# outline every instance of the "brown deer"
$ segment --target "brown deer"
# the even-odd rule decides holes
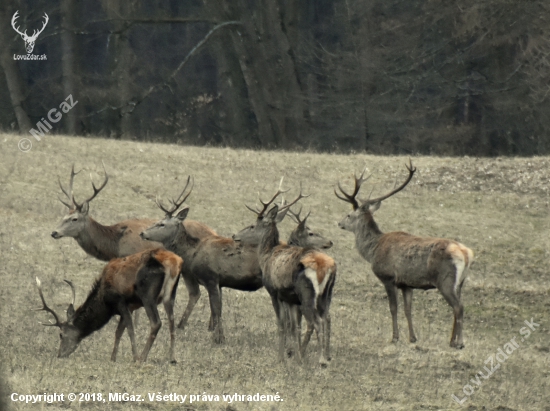
[[[296,353],[299,362],[309,341],[310,332],[306,333],[306,338],[302,345],[301,338],[301,315],[305,317],[308,324],[312,324],[319,338],[321,349],[319,363],[325,367],[330,354],[330,320],[329,311],[333,288],[337,271],[335,262],[332,258],[314,249],[281,244],[277,224],[277,217],[280,212],[278,205],[274,205],[269,212],[265,213],[270,204],[262,202],[265,207],[258,215],[255,231],[260,234],[261,238],[257,251],[263,275],[263,283],[270,295],[277,319],[279,335],[279,360],[284,361],[286,336],[290,333],[297,345]],[[304,197],[301,192],[296,199],[284,207],[288,208]],[[244,235],[236,235],[235,240],[247,241],[246,236],[251,233]],[[290,323],[286,318],[288,312],[290,316]]]
[[[140,234],[144,240],[161,242],[165,248],[181,256],[184,261],[182,275],[189,294],[189,300],[178,327],[184,328],[200,296],[199,285],[205,286],[209,296],[211,312],[211,320],[210,329],[214,331],[214,343],[221,343],[225,340],[221,318],[222,308],[222,288],[226,287],[244,291],[256,291],[262,287],[262,277],[254,246],[240,244],[229,238],[216,235],[211,235],[201,239],[191,233],[184,223],[190,208],[186,207],[177,212],[192,191],[192,186],[185,196],[181,195],[176,201],[172,201],[172,208],[166,208],[157,199],[157,204],[165,213],[165,218],[150,227]]]
[[[306,223],[309,216],[310,212],[302,219],[300,217],[301,207],[297,214],[289,208],[284,208],[285,204],[284,199],[281,203],[281,209],[277,216],[276,223],[280,223],[288,212],[297,224],[297,225],[291,233],[287,242],[280,241],[280,245],[287,245],[307,248],[320,249],[328,249],[333,246],[333,242],[327,239],[320,234],[311,230]],[[260,198],[260,202],[265,206],[263,210],[254,209],[246,207],[257,215],[256,223],[243,229],[233,236],[234,239],[238,239],[241,243],[253,245],[257,247],[262,239],[262,233],[256,229],[256,225],[260,223],[266,210],[272,202],[275,197],[270,202],[264,203]],[[308,323],[306,332],[302,344],[302,352],[304,352],[309,342],[314,329],[313,323]],[[290,321],[290,312],[286,312],[287,317],[287,321]],[[330,323],[330,315],[327,311],[327,322]],[[295,322],[290,322],[290,327],[296,327]],[[290,308],[286,304],[284,308]]]
[[[384,196],[359,202],[356,197],[363,182],[369,178],[363,178],[366,168],[359,178],[355,177],[355,186],[352,194],[347,194],[338,182],[338,187],[343,197],[335,191],[337,198],[352,204],[354,211],[338,224],[340,228],[354,233],[356,246],[361,256],[371,264],[374,273],[384,285],[388,296],[393,325],[393,335],[392,342],[397,342],[399,338],[397,319],[397,290],[401,289],[404,301],[405,313],[408,321],[410,342],[417,342],[413,328],[411,311],[413,289],[430,289],[437,288],[454,311],[454,321],[450,346],[460,349],[464,347],[462,334],[463,322],[463,306],[461,300],[461,290],[467,275],[467,271],[473,260],[473,252],[461,243],[447,239],[415,236],[404,232],[383,233],[374,220],[373,214],[380,206],[382,201],[392,196],[407,186],[416,171],[411,162],[407,167],[409,175],[405,182]]]
[[[98,259],[105,261],[134,254],[146,249],[162,247],[159,243],[144,240],[138,235],[144,230],[154,224],[158,220],[148,219],[134,219],[126,220],[110,226],[105,226],[97,222],[89,216],[89,204],[106,185],[109,179],[104,164],[105,179],[98,189],[92,179],[93,195],[81,203],[76,202],[73,192],[73,186],[75,174],[73,164],[68,191],[63,187],[60,180],[59,185],[69,202],[59,199],[69,210],[68,214],[64,217],[56,230],[50,234],[55,239],[66,237],[73,237],[86,253]],[[216,234],[211,228],[199,222],[190,220],[185,222],[186,229],[195,236],[199,238]],[[182,193],[182,196],[189,183],[189,179]]]
[[[52,313],[56,323],[43,323],[43,325],[59,327],[61,340],[58,354],[58,358],[65,358],[75,351],[81,340],[103,327],[115,315],[119,315],[120,319],[115,335],[115,342],[111,360],[115,362],[121,336],[127,327],[130,338],[134,361],[144,362],[162,324],[156,306],[162,301],[168,316],[170,332],[170,362],[175,363],[174,351],[175,333],[173,307],[178,282],[183,262],[179,256],[164,249],[150,249],[126,257],[111,260],[104,268],[102,274],[95,282],[86,300],[78,309],[74,310],[75,289],[71,281],[65,280],[72,290],[73,298],[67,310],[67,321],[61,322],[58,315],[46,304],[41,287],[40,279],[36,278],[39,294],[44,307],[38,309]],[[140,356],[137,355],[131,311],[144,306],[148,316],[151,328],[149,337]]]

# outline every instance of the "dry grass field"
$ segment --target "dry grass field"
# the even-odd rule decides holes
[[[550,410],[550,249],[549,222],[550,158],[493,159],[412,157],[418,173],[405,190],[385,202],[375,216],[382,231],[403,230],[417,234],[458,239],[475,251],[476,259],[463,289],[465,349],[457,350],[449,348],[453,312],[436,290],[414,292],[413,315],[419,342],[409,344],[401,294],[399,298],[400,342],[391,344],[391,317],[385,290],[355,249],[353,235],[336,227],[351,207],[335,197],[332,190],[339,179],[346,188],[352,184],[352,174],[367,165],[373,176],[363,189],[364,196],[381,194],[406,177],[405,157],[274,152],[189,147],[49,135],[25,154],[18,149],[19,136],[0,134],[0,247],[2,252],[0,302],[2,397],[6,409],[161,410],[464,410],[473,411]],[[57,359],[58,329],[38,324],[50,319],[47,313],[30,310],[41,306],[34,280],[39,275],[48,301],[57,312],[64,312],[70,300],[70,290],[63,279],[74,281],[79,305],[105,264],[86,255],[72,238],[54,240],[50,236],[66,210],[59,200],[58,175],[66,185],[72,164],[86,171],[76,176],[75,193],[78,200],[91,194],[89,171],[99,183],[102,177],[102,159],[111,177],[106,189],[91,203],[90,214],[104,225],[134,217],[160,218],[164,215],[153,203],[157,193],[166,199],[177,194],[189,173],[195,177],[195,188],[188,202],[191,218],[206,223],[226,236],[253,222],[253,216],[243,205],[256,203],[258,192],[265,198],[275,190],[282,174],[286,185],[296,191],[301,181],[309,197],[301,203],[312,212],[309,224],[336,243],[328,253],[339,263],[332,307],[332,361],[327,369],[317,367],[317,343],[314,337],[302,366],[291,360],[278,364],[276,356],[277,334],[274,314],[267,291],[248,293],[224,289],[223,314],[226,343],[217,347],[208,332],[209,306],[205,289],[186,330],[177,332],[176,365],[167,364],[169,336],[165,313],[160,307],[163,326],[144,366],[133,364],[128,336],[123,336],[116,364],[110,361],[116,320],[86,339],[68,359]],[[126,393],[144,396],[143,402],[69,402],[67,393]],[[65,402],[29,405],[9,400],[11,394],[65,393]],[[490,359],[514,337],[520,344],[488,379],[477,374],[491,368]],[[202,401],[182,404],[168,401],[149,402],[147,393],[195,395]],[[222,394],[280,395],[280,402],[223,401]],[[176,318],[180,318],[188,296],[181,281],[176,299]],[[140,350],[150,327],[143,313],[136,333]],[[519,332],[531,318],[538,325],[527,338]],[[284,237],[293,227],[287,220],[280,226]],[[220,401],[203,401],[202,395],[220,395]],[[461,407],[453,400],[452,395],[465,400]]]

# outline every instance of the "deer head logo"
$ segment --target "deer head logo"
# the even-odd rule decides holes
[[[28,36],[26,32],[21,32],[17,26],[16,28],[16,21],[18,17],[18,11],[16,11],[12,18],[12,21],[11,21],[13,29],[19,34],[20,34],[25,43],[26,50],[28,54],[32,53],[35,45],[35,42],[38,36],[44,29],[48,23],[49,19],[48,15],[44,12],[44,22],[42,27],[39,31],[35,29],[32,36]]]

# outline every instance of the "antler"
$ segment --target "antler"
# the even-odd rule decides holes
[[[282,190],[281,188],[284,177],[285,176],[283,176],[280,181],[279,187],[277,191],[273,197],[267,202],[263,202],[260,197],[259,199],[260,203],[264,206],[262,210],[254,209],[249,206],[245,204],[246,208],[248,208],[248,209],[256,214],[258,219],[263,217],[265,212],[268,208],[279,195],[288,191],[290,190]],[[283,200],[281,204],[283,204],[284,200]]]
[[[296,199],[289,203],[279,208],[279,215],[282,211],[289,210],[291,206],[297,203],[300,199],[309,197],[309,195],[303,195],[302,192],[302,185],[300,182],[300,191]]]
[[[81,204],[77,203],[74,197],[74,195],[72,195],[72,200],[78,210],[82,209],[83,205],[86,203],[88,203],[94,199],[97,195],[106,185],[109,179],[109,177],[106,171],[105,165],[103,161],[102,162],[103,166],[105,175],[105,179],[101,186],[98,188],[96,187],[90,172],[90,177],[92,185],[94,192],[91,197],[87,199]]]
[[[74,165],[73,163],[72,167],[69,185],[69,191],[65,190],[61,183],[60,178],[59,176],[58,179],[59,185],[63,193],[66,195],[71,203],[74,197],[73,194],[73,190],[74,176],[79,174],[74,172]],[[58,197],[59,201],[60,201],[72,211],[73,209],[74,211],[75,204],[71,205],[65,202]]]
[[[305,223],[311,212],[311,210],[306,214],[305,218],[301,219],[300,220],[300,216],[302,209],[302,207],[299,208],[301,209],[297,212],[299,213],[295,213],[290,209],[288,209],[288,211],[291,215],[296,223],[300,225],[304,225],[305,227]]]
[[[362,184],[370,178],[370,176],[365,178],[363,177],[367,167],[365,167],[358,179],[356,175],[354,175],[355,184],[353,193],[351,195],[346,193],[341,186],[339,181],[338,183],[338,187],[344,197],[341,197],[336,191],[336,189],[333,190],[337,198],[352,204],[354,211],[359,207],[356,197]]]
[[[371,199],[367,200],[367,203],[372,204],[374,204],[382,201],[392,196],[407,186],[407,185],[411,180],[417,168],[413,167],[412,161],[413,160],[409,159],[409,165],[406,164],[405,166],[409,172],[409,175],[404,183],[400,186],[393,190],[389,193],[383,196],[379,197],[375,199]]]
[[[29,39],[30,40],[36,40],[36,39],[40,33],[44,30],[49,20],[49,19],[48,15],[44,12],[44,16],[45,20],[43,24],[43,27],[39,30],[34,29],[33,34]],[[26,34],[26,31],[25,32]]]
[[[22,36],[28,37],[26,33],[26,29],[24,33],[18,30],[20,28],[15,26],[17,18],[19,17],[18,15],[18,11],[16,11],[12,18],[12,19],[11,23],[13,28],[16,32]]]
[[[41,287],[41,283],[37,276],[36,281],[38,289],[39,294],[43,304],[43,308],[34,309],[34,311],[39,311],[43,310],[51,313],[54,317],[56,322],[54,323],[39,323],[45,326],[61,326],[61,323],[58,316],[53,309],[49,308],[46,303],[43,294]]]
[[[180,206],[184,203],[191,193],[194,185],[194,181],[189,175],[185,186],[181,193],[176,200],[170,200],[173,206],[169,209],[165,208],[159,200],[158,195],[155,201],[158,207],[163,211],[164,211],[167,217],[172,217],[173,213],[177,211]],[[185,192],[191,181],[192,183],[190,190],[186,195]]]

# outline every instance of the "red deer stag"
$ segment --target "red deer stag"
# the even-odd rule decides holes
[[[328,249],[333,246],[333,242],[327,239],[320,234],[311,230],[306,224],[306,222],[310,214],[309,212],[303,219],[300,219],[301,209],[295,214],[290,208],[286,208],[278,212],[276,223],[281,222],[288,211],[298,225],[295,228],[291,233],[287,242],[280,241],[280,245],[288,245],[307,248],[322,249]],[[261,241],[262,235],[259,230],[256,230],[256,226],[263,219],[263,215],[272,202],[264,203],[260,198],[260,202],[265,206],[263,210],[255,210],[247,206],[247,208],[257,215],[256,224],[247,227],[237,233],[232,237],[245,244],[250,244],[257,247]],[[313,323],[307,323],[307,330],[302,343],[302,354],[309,342],[314,329]],[[330,315],[327,311],[327,323],[330,324]],[[285,201],[281,201],[281,208],[285,205]],[[296,324],[291,322],[290,324],[293,328]],[[291,315],[288,311],[286,314]]]
[[[303,347],[301,340],[301,314],[305,317],[308,324],[312,324],[319,338],[321,345],[321,353],[319,362],[323,367],[328,364],[327,360],[330,355],[330,322],[329,309],[337,270],[334,260],[330,257],[314,249],[281,244],[277,227],[277,216],[280,212],[279,207],[275,204],[266,215],[265,213],[271,202],[262,203],[265,207],[258,215],[255,231],[260,234],[261,239],[257,249],[258,257],[263,275],[263,283],[270,295],[277,319],[279,336],[279,360],[284,361],[286,335],[291,334],[298,347],[296,351],[298,360],[300,360],[310,339],[305,340]],[[286,207],[288,208],[304,197],[301,192],[297,198]],[[246,236],[236,235],[234,239],[246,241]],[[290,315],[290,324],[286,320],[287,311]]]
[[[67,310],[67,321],[61,322],[58,315],[46,304],[41,287],[40,279],[36,278],[39,294],[44,307],[38,309],[52,313],[56,323],[43,323],[43,325],[59,327],[61,340],[58,354],[58,358],[65,358],[75,351],[81,340],[100,329],[115,315],[121,315],[115,335],[115,342],[111,360],[115,362],[121,336],[126,328],[130,337],[134,361],[144,362],[162,324],[156,305],[162,302],[168,316],[170,332],[170,362],[175,363],[174,350],[175,334],[173,306],[180,273],[183,262],[180,257],[164,249],[150,249],[127,257],[111,260],[105,267],[100,278],[96,280],[86,300],[78,309],[74,310],[75,289],[71,281],[65,280],[72,289],[73,299]],[[134,328],[130,312],[143,306],[147,313],[151,327],[150,334],[142,353],[138,357],[134,334]]]
[[[105,261],[133,254],[147,249],[161,247],[160,243],[145,241],[139,235],[142,231],[156,222],[158,220],[146,219],[136,219],[126,220],[110,226],[105,226],[97,222],[89,216],[89,204],[106,185],[109,179],[104,164],[105,179],[98,189],[92,180],[93,195],[80,204],[75,200],[73,192],[73,185],[75,174],[73,164],[68,191],[63,186],[59,180],[59,185],[69,202],[59,200],[70,210],[56,230],[50,234],[55,239],[66,237],[73,237],[86,253],[98,259]],[[199,238],[215,234],[211,228],[199,222],[189,220],[185,222],[186,229],[195,236]]]
[[[413,328],[411,311],[413,289],[428,289],[437,288],[454,311],[454,321],[450,346],[460,349],[464,347],[462,334],[463,322],[463,306],[461,300],[461,290],[466,278],[467,271],[473,260],[473,252],[461,243],[447,239],[415,236],[404,232],[383,233],[374,220],[373,214],[380,206],[382,201],[402,190],[411,180],[416,170],[411,163],[407,167],[409,175],[405,182],[384,196],[359,202],[356,197],[363,182],[369,178],[363,178],[366,168],[359,178],[355,177],[355,186],[352,194],[347,194],[338,183],[342,196],[335,191],[337,198],[352,204],[354,211],[338,224],[340,228],[354,233],[356,246],[361,256],[371,264],[374,273],[384,285],[388,296],[393,325],[393,342],[397,342],[399,337],[397,321],[397,290],[401,289],[404,301],[405,313],[408,322],[410,342],[417,342]]]
[[[262,279],[255,247],[236,243],[233,239],[215,235],[211,235],[201,239],[191,233],[183,223],[190,209],[186,206],[175,215],[192,191],[192,186],[185,196],[181,195],[176,201],[172,201],[172,207],[168,209],[157,200],[157,204],[165,213],[165,218],[150,227],[140,234],[144,240],[161,242],[165,248],[181,256],[184,261],[182,275],[189,294],[189,301],[178,327],[184,328],[200,296],[199,285],[205,286],[209,296],[211,312],[211,320],[210,329],[214,331],[214,343],[222,343],[225,339],[221,320],[222,306],[222,288],[226,287],[246,291],[255,291],[262,287]]]

